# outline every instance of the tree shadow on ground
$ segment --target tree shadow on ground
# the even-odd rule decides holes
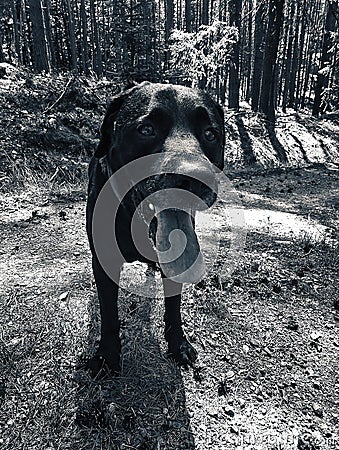
[[[268,133],[268,136],[270,141],[273,148],[276,152],[280,162],[284,164],[287,163],[288,160],[285,148],[283,146],[276,136],[275,127],[273,123],[267,122],[265,126]]]
[[[338,178],[337,171],[327,168],[321,164],[313,164],[305,168],[284,168],[252,172],[245,176],[242,172],[239,177],[242,181],[242,185],[235,183],[242,195],[241,199],[243,204],[246,208],[257,208],[283,212],[301,215],[307,217],[310,213],[312,218],[327,226],[329,219],[333,219],[333,211],[338,207],[338,201],[335,188],[338,182]]]
[[[185,392],[180,370],[163,355],[150,320],[153,309],[157,309],[154,300],[120,291],[119,305],[121,322],[122,354],[121,358],[122,370],[121,376],[111,380],[94,381],[84,372],[80,370],[76,376],[78,384],[76,422],[79,432],[88,443],[88,448],[104,448],[111,449],[130,448],[143,450],[161,448],[185,449],[193,450],[195,446],[186,404]],[[98,313],[97,298],[95,295],[89,305],[90,322],[88,340],[88,354],[93,354],[98,336]]]
[[[308,164],[310,163],[310,161],[307,155],[306,151],[303,146],[302,142],[300,140],[296,135],[291,133],[291,135],[297,144],[302,155],[303,159],[304,162]],[[324,153],[326,154],[325,151]]]
[[[256,157],[253,151],[253,150],[250,137],[243,122],[242,116],[238,115],[237,115],[236,119],[236,123],[238,130],[240,138],[241,144],[241,148],[243,152],[243,158],[245,167],[247,167],[255,165],[257,161],[256,162]]]
[[[334,161],[335,157],[333,153],[333,148],[327,141],[330,135],[333,140],[333,145],[335,142],[339,143],[339,138],[334,131],[330,134],[330,130],[325,128],[322,124],[322,120],[314,117],[307,117],[296,114],[295,117],[296,121],[318,140],[320,146],[323,151],[325,156],[328,161]],[[332,118],[334,127],[337,120],[335,118]],[[327,119],[331,124],[331,117]]]

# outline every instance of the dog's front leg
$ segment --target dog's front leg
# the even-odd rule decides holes
[[[121,343],[119,335],[119,331],[120,325],[118,313],[118,292],[119,288],[118,283],[121,267],[115,267],[116,273],[114,278],[116,282],[111,279],[102,268],[96,256],[93,256],[92,261],[93,271],[96,284],[100,306],[101,326],[101,333],[100,342],[96,353],[87,364],[92,376],[100,378],[107,376],[116,374],[120,372],[120,359]]]
[[[165,328],[165,338],[168,344],[168,355],[175,360],[178,364],[186,367],[194,362],[197,357],[197,352],[185,337],[182,327],[181,310],[180,312],[181,302],[181,297],[182,285],[175,282],[167,278],[162,274],[165,299],[165,312],[164,316]]]

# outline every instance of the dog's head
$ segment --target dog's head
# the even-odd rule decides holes
[[[203,209],[202,202],[207,208],[214,203],[217,193],[216,172],[222,170],[224,165],[224,119],[222,109],[206,93],[186,87],[164,84],[154,84],[146,82],[124,91],[110,103],[101,128],[101,139],[95,154],[97,158],[105,157],[112,174],[131,162],[148,155],[162,155],[157,161],[156,174],[138,185],[137,189],[143,193],[142,198],[157,191],[174,189],[178,197],[176,189],[180,189],[184,194],[175,200],[176,204],[168,207],[164,206],[164,197],[160,195],[158,203],[155,196],[153,200],[157,222],[156,237],[156,248],[162,269],[167,276],[172,277],[183,272],[199,259],[200,251],[192,220],[192,210]],[[178,229],[184,232],[187,242],[185,251],[172,263],[160,258],[173,244],[170,234]],[[195,205],[191,198],[198,198]],[[192,195],[185,197],[184,192]]]
[[[113,99],[108,107],[101,129],[101,138],[94,156],[99,157],[107,156],[114,171],[134,159],[152,153],[161,152],[171,149],[184,157],[185,153],[193,150],[209,159],[215,166],[222,170],[224,166],[224,117],[222,108],[212,100],[210,96],[204,92],[186,87],[166,84],[157,84],[145,82],[124,91]]]

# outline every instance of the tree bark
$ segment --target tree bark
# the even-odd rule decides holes
[[[252,111],[258,111],[260,92],[262,74],[263,60],[264,41],[265,23],[265,6],[264,2],[260,2],[257,8],[255,15],[255,21],[254,44],[254,59],[252,81]]]
[[[268,26],[266,34],[265,51],[262,80],[262,85],[260,97],[260,110],[265,116],[269,122],[274,123],[275,121],[275,110],[274,106],[275,102],[275,80],[276,62],[279,43],[280,33],[283,21],[283,12],[284,0],[270,0],[269,5],[269,17]]]
[[[50,10],[50,0],[45,0],[44,15],[45,25],[46,35],[46,39],[48,47],[49,55],[51,66],[53,69],[56,65],[55,54],[51,31]]]
[[[82,46],[81,44],[82,60],[82,68],[85,75],[89,75],[89,60],[88,39],[88,35],[87,18],[85,4],[85,0],[81,0],[80,8],[81,28],[81,40]]]
[[[239,38],[238,42],[234,44],[233,49],[233,53],[232,62],[230,66],[229,79],[229,107],[238,110],[239,108],[239,90],[240,86],[239,77],[239,64],[240,42],[240,32],[241,14],[242,0],[230,0],[229,6],[230,8],[230,25],[238,28],[239,34]]]
[[[204,25],[208,25],[209,23],[209,0],[202,0],[202,8],[201,19],[201,23]]]
[[[296,80],[298,65],[298,59],[299,39],[300,17],[301,2],[299,0],[297,3],[297,12],[295,17],[294,34],[294,39],[292,59],[291,64],[289,89],[288,102],[288,106],[292,108],[295,106],[295,100]]]
[[[185,0],[185,26],[186,32],[192,32],[192,13],[191,9],[192,7],[191,0]]]
[[[312,116],[317,116],[321,113],[325,112],[326,107],[322,101],[322,95],[324,91],[327,87],[329,82],[329,68],[331,61],[331,55],[330,51],[331,45],[331,32],[335,30],[336,23],[338,12],[338,1],[334,1],[328,0],[328,8],[326,17],[324,33],[322,47],[322,54],[321,58],[320,69],[322,72],[318,71],[317,81],[315,89],[315,95],[312,112]],[[323,70],[327,67],[328,72],[324,74]]]
[[[30,18],[32,26],[32,41],[33,51],[33,61],[34,69],[38,72],[44,71],[49,72],[50,68],[48,56],[47,47],[45,28],[44,17],[43,17],[41,0],[28,0],[29,6],[29,10]]]
[[[19,64],[23,63],[22,62],[22,57],[21,46],[19,30],[18,21],[18,14],[17,5],[15,0],[11,0],[11,5],[13,22],[14,40],[15,50]]]
[[[3,37],[1,29],[0,30],[0,63],[5,61],[5,58],[3,50]]]
[[[284,74],[284,84],[282,104],[282,108],[285,113],[288,99],[289,91],[291,80],[292,53],[293,47],[293,39],[294,35],[293,30],[295,10],[295,4],[292,0],[289,17],[288,38],[288,43],[286,55],[285,68],[283,72]]]
[[[68,18],[68,36],[69,40],[70,56],[70,67],[72,71],[76,72],[77,70],[77,59],[76,44],[74,26],[74,15],[72,7],[71,2],[70,0],[65,0],[66,2],[66,6]]]
[[[169,61],[170,55],[168,50],[170,33],[171,33],[174,27],[174,4],[173,0],[166,0],[165,3],[165,67],[168,68],[169,66]]]
[[[252,12],[253,4],[253,0],[249,0],[249,2],[248,9],[249,7],[248,16],[249,14],[248,21],[248,33],[247,56],[247,72],[246,79],[247,77],[246,89],[245,98],[248,103],[250,101],[251,93],[251,84],[252,62],[252,54],[253,50],[252,45],[252,37],[253,19]]]
[[[92,32],[93,54],[93,67],[94,71],[98,76],[102,75],[102,58],[99,39],[99,32],[98,27],[95,10],[95,4],[94,0],[90,0],[90,10],[91,18]]]
[[[306,0],[304,0],[302,12],[301,28],[300,33],[299,43],[298,66],[296,84],[296,88],[295,95],[296,97],[295,102],[295,106],[297,110],[300,104],[301,88],[301,77],[303,65],[303,55],[305,48],[306,19],[307,4]]]

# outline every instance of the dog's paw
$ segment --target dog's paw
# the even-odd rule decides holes
[[[89,370],[91,377],[95,379],[100,380],[104,379],[111,378],[120,374],[120,355],[114,358],[105,356],[100,354],[96,354],[91,358],[88,361],[86,365],[86,369]]]
[[[169,347],[168,352],[168,356],[175,361],[178,365],[186,368],[194,363],[198,356],[197,352],[194,348],[184,336],[182,340],[176,349],[171,348]]]

